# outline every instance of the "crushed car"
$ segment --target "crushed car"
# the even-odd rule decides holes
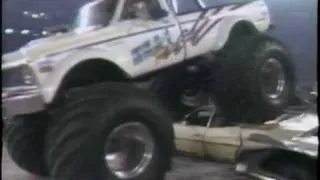
[[[284,116],[275,121],[270,122],[269,124],[277,124],[278,128],[286,131],[283,132],[276,130],[269,132],[271,133],[257,132],[253,133],[243,140],[243,142],[237,153],[236,164],[236,170],[239,172],[244,173],[262,180],[293,180],[291,179],[300,180],[313,180],[317,179],[317,170],[318,148],[319,143],[318,136],[318,130],[319,126],[318,121],[318,114],[314,111],[312,112],[296,113]]]
[[[73,26],[69,28],[57,27],[50,30],[49,36],[32,41],[14,52],[2,56],[2,110],[5,127],[4,139],[12,159],[22,168],[34,174],[62,179],[159,179],[169,169],[174,146],[172,121],[189,109],[216,101],[230,119],[241,119],[243,114],[250,115],[247,119],[263,121],[263,119],[273,117],[282,112],[293,98],[295,83],[294,70],[289,53],[281,42],[265,34],[271,26],[268,8],[263,0],[244,0],[227,3],[223,1],[187,0],[96,0],[84,5],[80,10]],[[228,137],[231,144],[237,142],[223,130],[220,141]],[[132,153],[136,153],[137,159],[131,159]],[[226,129],[234,132],[236,128]]]
[[[265,158],[268,159],[265,153],[274,148],[274,152],[278,152],[276,148],[280,145],[289,148],[293,151],[309,153],[313,158],[317,158],[317,143],[308,146],[304,146],[308,140],[314,141],[317,137],[315,136],[311,137],[309,132],[317,133],[316,128],[318,128],[318,118],[317,114],[310,112],[305,108],[300,108],[287,110],[285,114],[273,120],[258,124],[251,124],[244,122],[237,122],[228,120],[215,106],[204,106],[197,109],[184,117],[180,122],[174,123],[176,150],[179,154],[193,156],[203,157],[215,160],[221,160],[240,164],[239,167],[252,167],[246,163],[256,163]],[[291,160],[291,156],[286,157],[281,154],[283,160]],[[252,154],[256,154],[262,159],[259,159]],[[253,162],[244,161],[251,158]],[[308,147],[312,149],[302,149]],[[314,166],[306,166],[314,168]],[[278,165],[278,169],[281,169]]]

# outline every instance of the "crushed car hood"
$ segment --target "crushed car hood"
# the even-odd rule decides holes
[[[308,110],[286,113],[279,117],[274,120],[268,121],[263,124],[259,125],[242,125],[241,128],[243,132],[248,131],[249,134],[264,134],[277,139],[288,139],[305,132],[310,130],[313,129],[318,126],[318,116],[315,110],[314,110],[306,109]]]
[[[267,126],[275,126],[265,131],[258,131],[250,133],[246,138],[248,141],[243,145],[248,147],[253,146],[257,146],[251,143],[248,144],[248,142],[256,142],[262,145],[262,144],[268,147],[286,149],[303,153],[316,157],[318,154],[317,149],[318,151],[318,139],[313,138],[310,136],[305,136],[306,133],[318,128],[319,123],[318,122],[318,117],[317,113],[308,111],[292,115],[294,116],[289,116],[283,119],[280,118],[273,121],[267,122],[266,123]]]
[[[307,112],[302,112],[295,115],[286,117],[284,119],[278,118],[280,119],[273,121],[275,122],[266,122],[266,124],[273,125],[271,124],[276,124],[276,128],[275,128],[268,133],[271,136],[278,137],[276,138],[281,138],[282,134],[285,133],[289,134],[296,135],[306,132],[315,128],[318,126],[318,116],[315,112],[311,112],[309,111]],[[284,138],[290,138],[290,136],[288,137],[284,136]]]

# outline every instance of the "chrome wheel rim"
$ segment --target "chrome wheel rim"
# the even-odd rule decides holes
[[[107,140],[105,147],[105,155],[104,157],[106,165],[110,172],[118,178],[121,179],[130,179],[138,176],[143,173],[147,169],[151,162],[153,156],[155,145],[153,140],[152,135],[148,129],[145,125],[141,123],[136,122],[134,123],[128,123],[122,124],[115,128],[110,134]]]
[[[272,100],[277,99],[281,96],[285,89],[286,83],[285,73],[281,63],[276,59],[272,58],[269,58],[263,65],[260,72],[261,88],[263,92],[263,93],[267,98]]]

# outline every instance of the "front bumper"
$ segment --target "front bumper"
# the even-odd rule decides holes
[[[2,120],[6,121],[11,119],[15,116],[19,115],[23,115],[35,113],[41,111],[45,109],[45,103],[39,90],[34,86],[30,87],[21,87],[9,88],[3,89],[2,96]]]

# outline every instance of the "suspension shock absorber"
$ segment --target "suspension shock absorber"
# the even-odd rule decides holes
[[[193,65],[190,65],[186,67],[185,76],[185,81],[184,90],[181,97],[182,103],[188,106],[192,107],[196,107],[204,103],[205,103],[206,100],[204,96],[204,85],[206,76],[202,74],[204,74],[206,69],[201,66],[202,65],[197,64]]]
[[[187,96],[195,96],[199,90],[200,86],[199,77],[200,71],[200,67],[196,65],[191,65],[186,67],[186,79],[185,92]]]

